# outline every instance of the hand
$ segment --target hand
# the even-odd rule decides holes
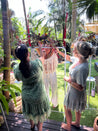
[[[66,76],[64,78],[65,82],[66,81],[70,83],[71,83],[71,78]]]
[[[59,52],[59,50],[56,46],[56,50],[58,54]]]
[[[71,62],[70,56],[68,55],[66,55],[66,60]]]

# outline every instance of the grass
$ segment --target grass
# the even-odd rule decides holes
[[[64,75],[64,63],[60,63],[62,64],[58,64],[57,72],[57,76],[58,92],[58,98],[59,106],[57,108],[53,109],[51,105],[52,112],[50,117],[48,118],[50,119],[62,122],[64,122],[64,107],[63,105],[65,93],[64,93],[66,90],[67,84],[66,82],[66,87],[64,87],[65,83],[64,85],[64,79],[63,81]],[[80,124],[83,125],[90,126],[88,127],[93,127],[94,120],[97,115],[98,117],[98,94],[96,93],[95,92],[95,97],[92,97],[90,94],[89,101],[89,109],[87,109],[83,112],[82,112]],[[92,59],[91,72],[91,76],[94,77],[98,76],[98,72],[96,71],[94,67],[94,63],[97,62],[97,59]],[[68,62],[66,65],[66,75],[68,75],[68,71],[69,71],[68,69],[70,65]],[[73,120],[75,120],[75,116],[74,112],[72,112]],[[88,93],[89,84],[87,81],[87,91]],[[50,90],[50,96],[51,94],[51,88]],[[88,96],[87,97],[88,99]]]

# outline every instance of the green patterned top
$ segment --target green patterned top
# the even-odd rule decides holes
[[[21,80],[22,82],[22,99],[23,109],[23,113],[29,121],[31,119],[37,123],[39,121],[43,122],[48,117],[50,113],[50,110],[49,101],[46,94],[45,88],[44,86],[42,77],[43,69],[41,61],[38,59],[37,59],[33,61],[30,61],[31,73],[31,74],[29,78],[26,78],[24,77],[19,69],[19,64],[15,65],[14,67],[14,71],[15,77],[17,80]]]

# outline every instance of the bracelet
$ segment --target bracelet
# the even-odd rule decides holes
[[[68,83],[73,84],[72,80],[71,82]]]

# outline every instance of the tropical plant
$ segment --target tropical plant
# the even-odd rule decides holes
[[[49,2],[48,9],[49,7],[48,19],[49,23],[53,23],[55,31],[55,36],[57,40],[57,36],[58,32],[64,34],[65,22],[66,13],[69,13],[69,9],[71,8],[68,8],[69,4],[69,2],[65,0],[58,0],[54,1],[52,0]],[[63,34],[62,37],[63,39]]]
[[[30,17],[32,18],[34,19],[31,19],[31,21],[29,17],[29,22],[29,23],[40,15],[41,15],[43,16],[38,18],[40,19],[36,19],[35,24],[33,24],[33,21],[32,23],[33,27],[34,25],[38,25],[39,26],[35,26],[34,31],[36,28],[36,30],[38,29],[42,32],[46,33],[51,30],[52,37],[53,35],[56,40],[57,40],[60,35],[60,39],[64,38],[62,37],[64,36],[60,34],[63,34],[65,25],[65,21],[66,13],[70,11],[68,10],[71,8],[68,8],[69,2],[70,1],[62,0],[51,0],[47,2],[49,3],[48,4],[49,12],[46,12],[46,15],[44,14],[45,12],[41,10],[39,10],[35,12],[29,14]],[[41,23],[44,26],[40,26]],[[44,25],[43,23],[44,20]],[[35,27],[40,27],[38,28]],[[31,17],[32,16],[34,17]]]
[[[94,16],[97,15],[98,17],[98,0],[77,0],[77,7],[80,13],[86,12],[87,17],[89,20],[93,18],[94,20]]]
[[[14,101],[16,105],[16,103],[15,96],[16,98],[15,92],[20,92],[21,94],[21,89],[15,85],[11,84],[8,82],[4,80],[3,79],[3,72],[4,70],[8,70],[8,67],[3,67],[2,65],[2,68],[0,64],[0,101],[5,111],[6,109],[7,113],[9,112],[9,108],[8,103],[10,99],[8,101],[6,98],[3,93],[7,91],[8,91],[11,96],[14,100]],[[1,59],[4,55],[4,53],[1,44],[0,46],[0,57]]]
[[[6,110],[7,113],[9,113],[9,108],[8,104],[10,100],[11,99],[7,100],[4,94],[2,93],[8,91],[11,96],[13,99],[16,105],[16,101],[15,97],[16,99],[15,91],[18,92],[22,93],[21,92],[21,89],[15,85],[13,84],[9,84],[9,83],[3,80],[0,80],[0,101],[4,110]],[[8,69],[3,67],[0,69],[0,72],[3,72],[1,71]],[[14,92],[13,90],[14,88]],[[7,86],[6,84],[7,83]]]
[[[41,36],[43,33],[42,33],[43,31],[41,30],[42,29],[42,27],[44,27],[44,26],[42,26],[43,25],[43,21],[45,20],[46,17],[43,15],[42,14],[44,14],[44,11],[43,10],[39,10],[34,12],[33,13],[31,12],[31,8],[29,8],[29,13],[28,14],[29,17],[28,17],[28,22],[30,22],[28,23],[30,28],[30,32],[32,32],[32,31],[35,32],[38,35],[40,33]],[[44,33],[46,33],[46,31]],[[42,15],[42,16],[41,15]],[[44,30],[44,29],[43,29]]]
[[[12,25],[15,31],[14,32],[14,37],[13,35],[14,39],[13,42],[18,35],[19,39],[25,39],[26,37],[26,32],[24,28],[23,23],[21,23],[21,22],[17,17],[13,17],[12,19],[11,17]]]
[[[66,25],[67,29],[67,38],[71,38],[71,28],[73,29],[72,33],[73,35],[73,31],[74,31],[73,40],[75,37],[77,28],[76,27],[76,20],[77,18],[79,19],[79,17],[73,17],[76,19],[73,19],[74,24],[71,24],[71,18],[73,18],[72,15],[72,1],[70,0],[52,0],[48,1],[48,10],[49,8],[48,13],[47,11],[45,16],[44,14],[45,12],[41,10],[39,10],[35,12],[31,13],[31,11],[29,11],[29,23],[30,31],[33,30],[36,34],[40,33],[41,34],[46,33],[51,30],[51,36],[55,37],[53,38],[57,40],[60,39],[58,40],[63,40],[63,35],[65,31],[64,29],[65,27],[65,18],[67,13],[68,13],[68,17]],[[77,10],[76,12],[75,10],[75,16],[76,14]],[[80,21],[78,20],[78,25]],[[75,5],[74,3],[73,5]],[[44,25],[43,23],[44,21]],[[74,10],[74,7],[73,8]]]

